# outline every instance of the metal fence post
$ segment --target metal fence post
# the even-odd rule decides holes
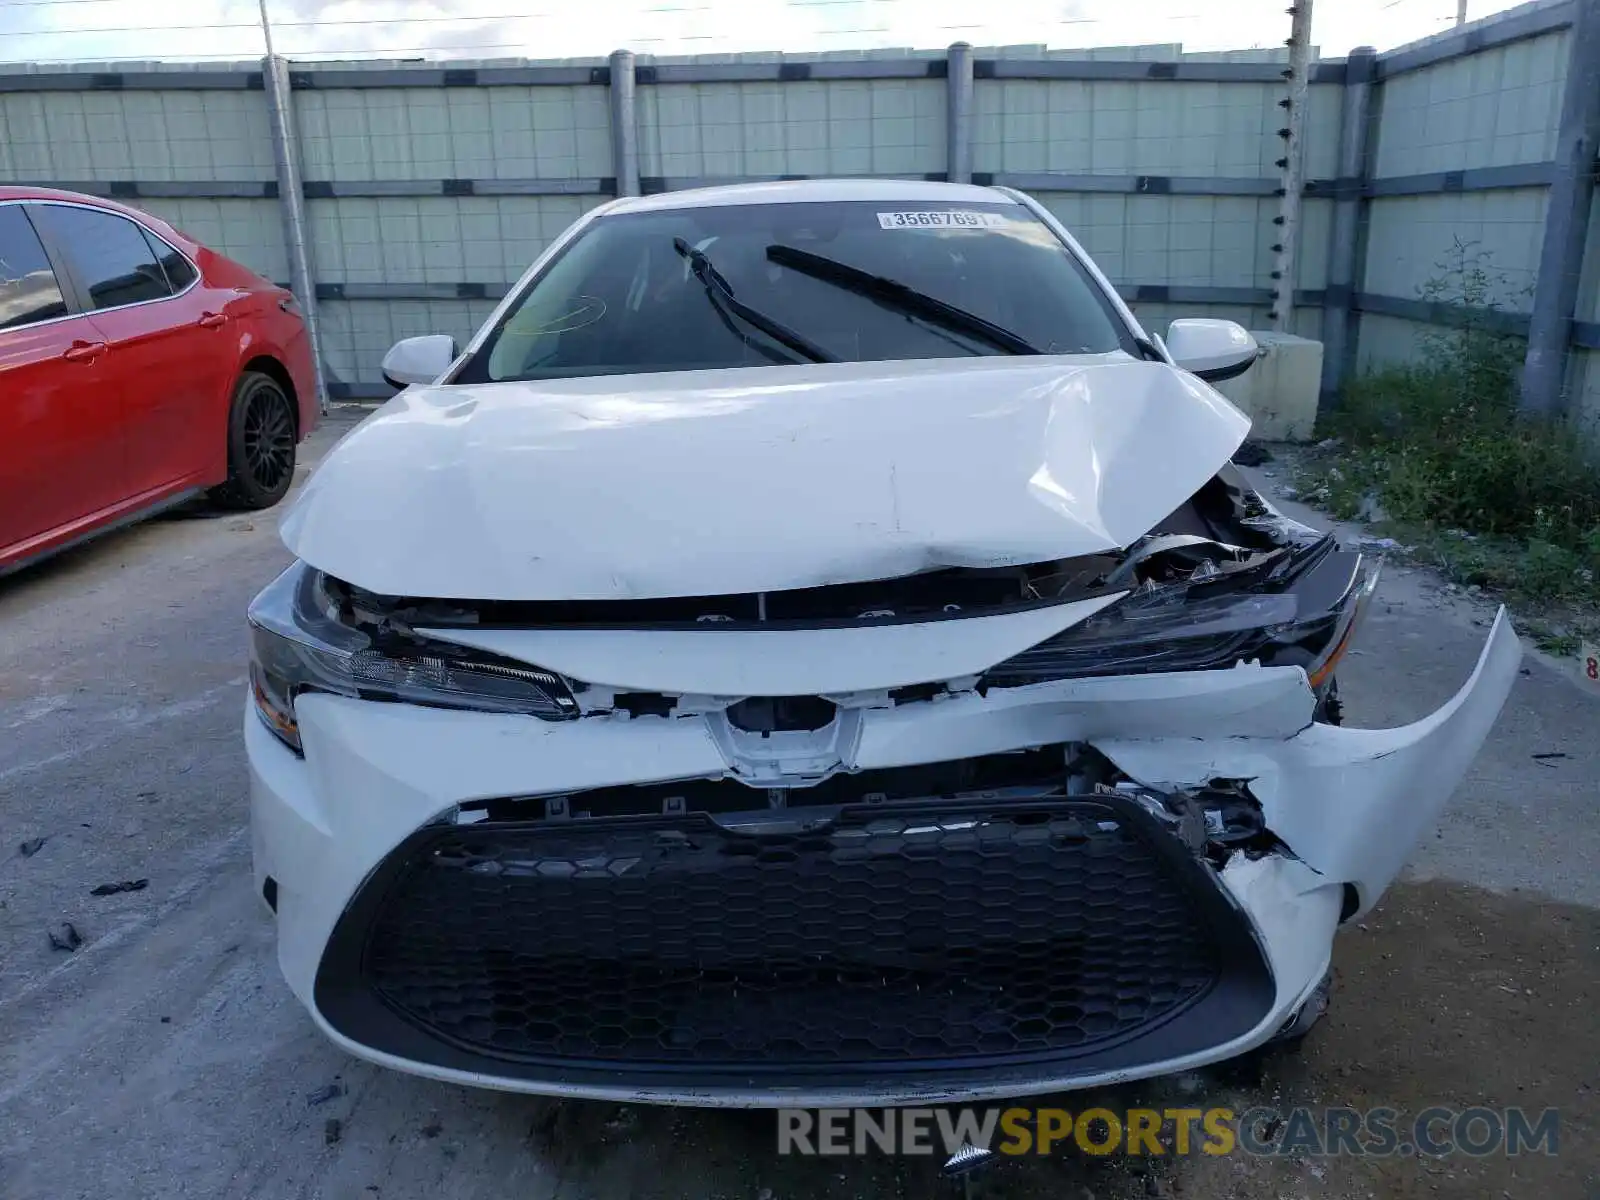
[[[1561,408],[1565,387],[1565,370],[1593,193],[1597,146],[1600,142],[1600,0],[1576,0],[1570,36],[1570,48],[1554,157],[1555,172],[1550,189],[1519,402],[1523,414],[1552,416]]]
[[[627,50],[617,50],[610,55],[610,127],[617,197],[640,195],[640,178],[637,147],[635,54]]]
[[[957,42],[948,47],[947,54],[947,178],[950,182],[969,183],[972,177],[972,147],[971,136],[974,89],[974,63],[972,46],[965,42]]]
[[[1290,12],[1289,62],[1286,72],[1288,92],[1284,105],[1288,113],[1285,127],[1279,131],[1284,141],[1284,157],[1279,160],[1282,172],[1280,212],[1274,223],[1277,228],[1273,273],[1273,303],[1269,317],[1272,330],[1290,333],[1293,316],[1301,201],[1304,178],[1303,134],[1308,97],[1312,0],[1295,0]]]
[[[1361,46],[1349,52],[1342,95],[1337,171],[1337,190],[1331,226],[1322,339],[1324,346],[1320,406],[1332,405],[1357,359],[1357,317],[1354,306],[1355,294],[1361,278],[1361,226],[1364,186],[1367,180],[1372,92],[1377,52],[1371,46]]]
[[[301,311],[310,342],[315,372],[319,412],[327,412],[328,398],[314,284],[308,247],[304,197],[291,95],[291,85],[288,60],[270,54],[262,60],[263,81],[268,108],[279,203],[291,288]]]

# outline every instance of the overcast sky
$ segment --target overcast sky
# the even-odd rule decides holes
[[[281,54],[320,57],[403,54],[409,57],[567,57],[601,55],[620,47],[659,55],[764,50],[805,51],[867,47],[939,48],[961,39],[980,46],[1019,43],[1071,47],[1180,43],[1190,51],[1280,46],[1289,26],[1286,0],[348,0],[268,0],[277,49]],[[134,58],[251,58],[263,52],[256,0],[184,0],[160,5],[144,0],[0,0],[0,61],[104,60]],[[1360,43],[1386,48],[1448,29],[1454,22],[1457,0],[1317,0],[1313,39],[1324,56],[1339,56]],[[1470,18],[1511,8],[1509,0],[1469,0]]]

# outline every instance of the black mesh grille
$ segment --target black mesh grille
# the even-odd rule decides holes
[[[317,999],[335,1025],[362,1024],[376,996],[394,1037],[400,1028],[472,1055],[528,1063],[625,1064],[667,1072],[830,1071],[1010,1063],[1104,1051],[1169,1023],[1242,972],[1266,979],[1248,934],[1203,868],[1137,809],[1109,801],[968,802],[846,807],[817,830],[760,836],[715,824],[708,815],[483,824],[425,830],[400,849],[347,913],[324,961]]]

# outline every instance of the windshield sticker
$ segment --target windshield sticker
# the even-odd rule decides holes
[[[940,210],[941,211],[879,212],[877,216],[881,229],[914,228],[982,228],[1006,225],[1006,218],[1000,213],[978,211]]]

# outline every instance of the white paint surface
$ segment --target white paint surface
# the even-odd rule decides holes
[[[283,540],[297,556],[337,576],[379,593],[479,599],[612,599],[758,592],[900,576],[940,567],[986,567],[1047,561],[1128,545],[1183,502],[1225,463],[1249,430],[1248,419],[1207,385],[1162,363],[1134,362],[1119,354],[1088,358],[1040,357],[824,364],[410,389],[363,423],[331,452],[282,522]]]
[[[881,689],[974,675],[1084,620],[1124,594],[1119,594],[994,616],[949,619],[942,621],[785,630],[719,629],[714,626],[685,630],[570,629],[482,630],[447,628],[425,630],[427,635],[518,659],[586,682],[626,690],[741,696],[830,694]]]

